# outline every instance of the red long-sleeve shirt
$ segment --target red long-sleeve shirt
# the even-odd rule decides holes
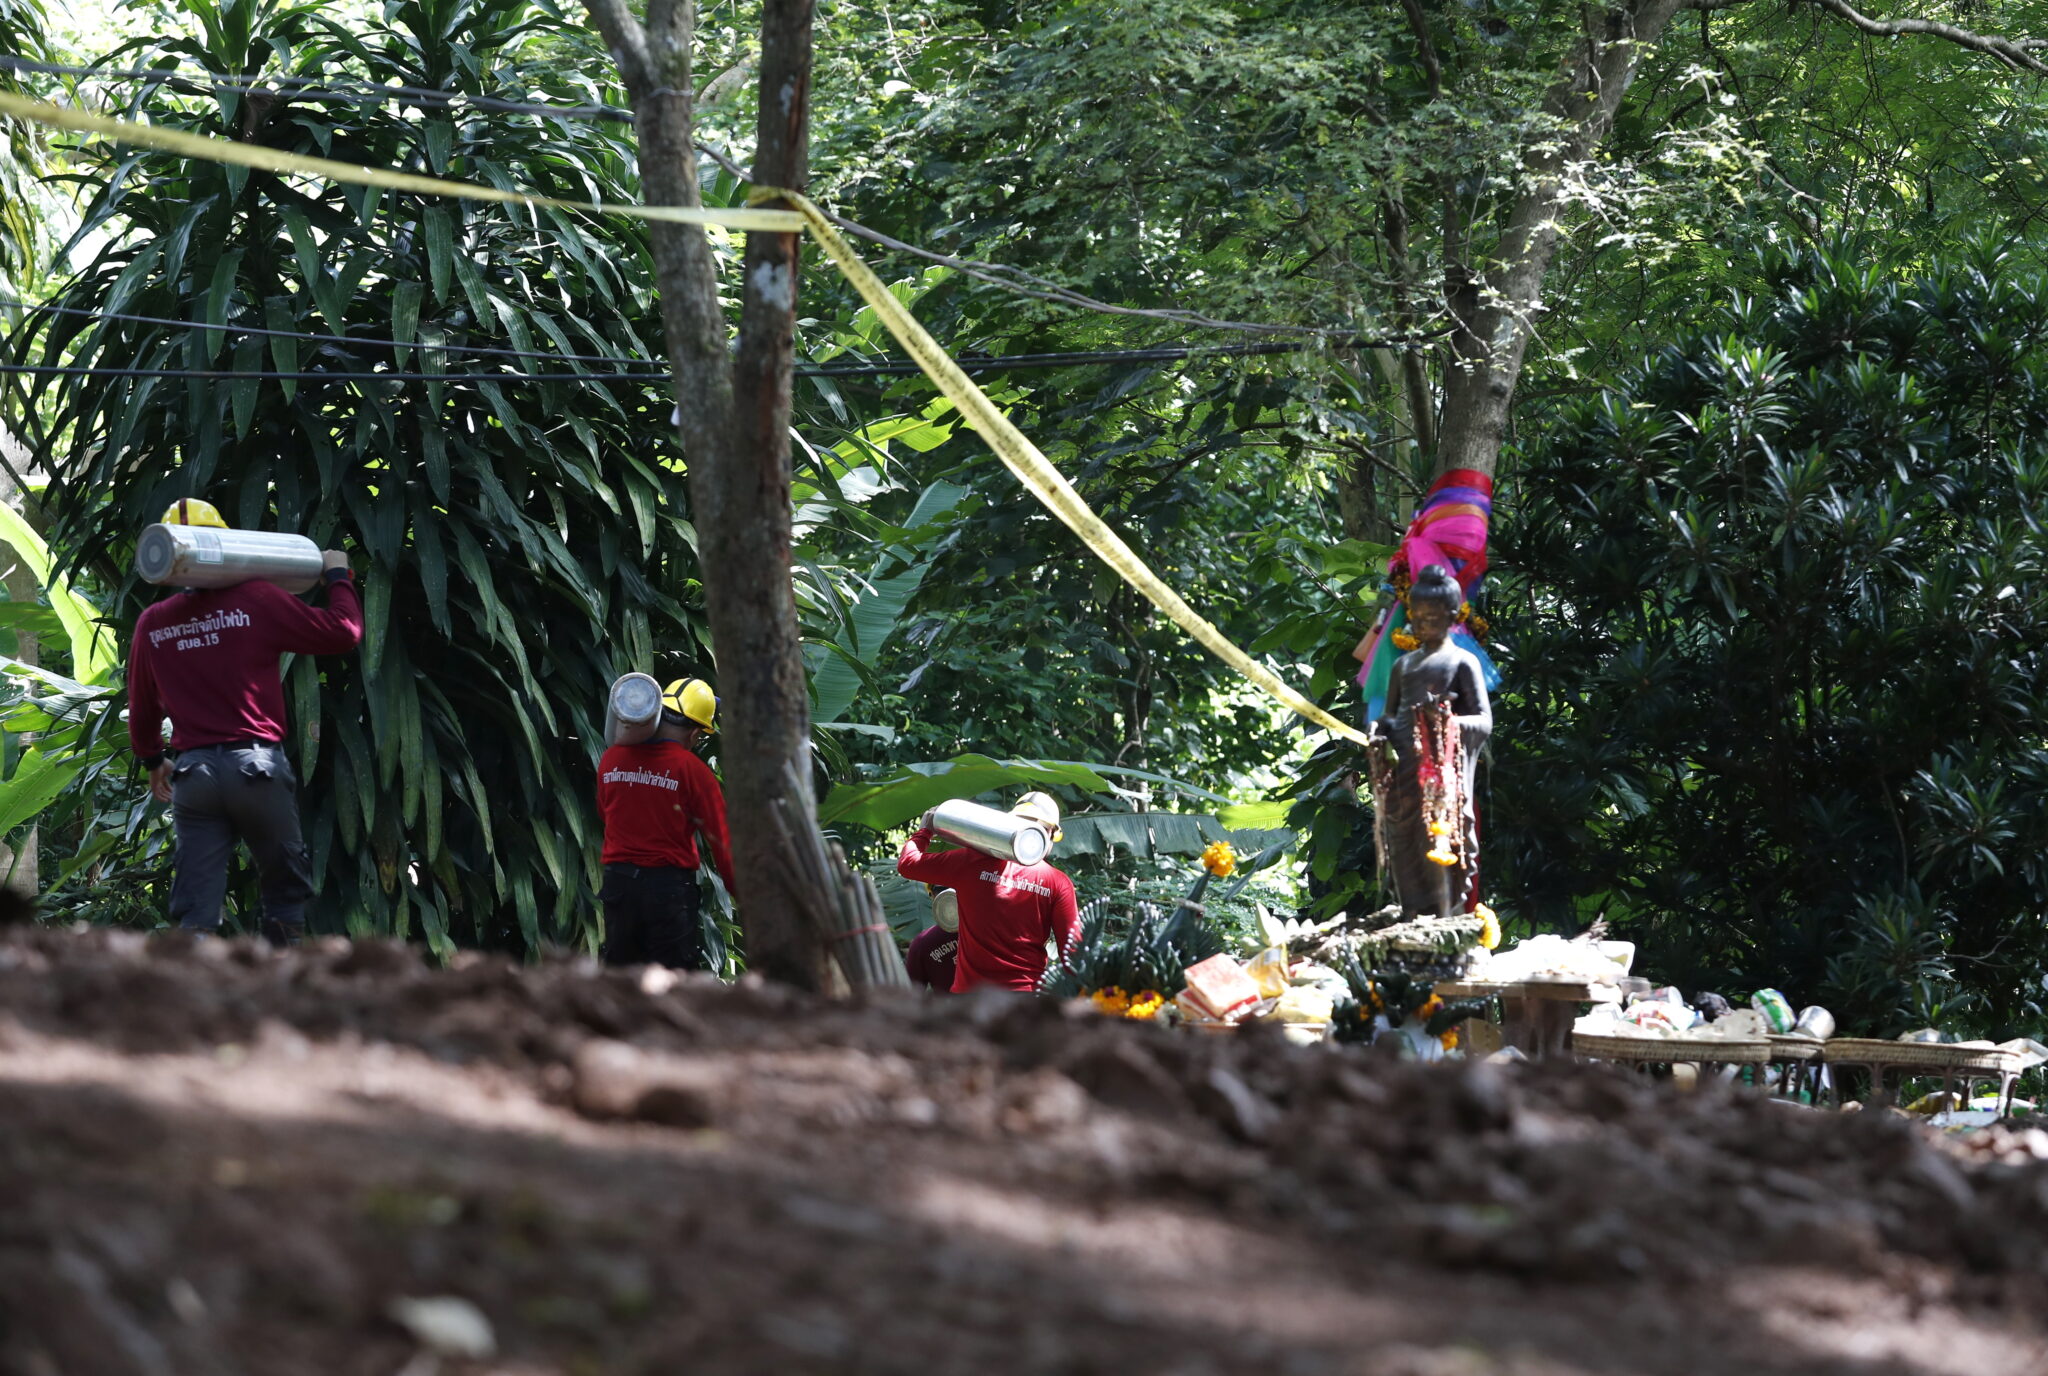
[[[904,877],[955,889],[959,903],[958,949],[953,990],[959,992],[986,985],[1028,992],[1035,990],[1047,964],[1045,942],[1052,937],[1064,953],[1079,936],[1076,896],[1070,878],[1049,864],[1021,865],[966,848],[937,853],[927,849],[934,832],[921,828],[903,845],[897,868]]]
[[[156,602],[138,617],[128,662],[129,730],[134,753],[146,759],[163,753],[162,720],[167,714],[173,722],[172,745],[179,750],[247,740],[282,741],[285,735],[285,705],[278,660],[283,653],[340,654],[355,648],[362,636],[362,609],[353,582],[339,579],[327,584],[327,607],[314,607],[267,581],[254,580],[229,588],[181,591]]]
[[[719,873],[729,889],[735,888],[724,800],[717,780],[708,766],[680,742],[656,739],[638,744],[615,744],[605,751],[599,763],[598,802],[605,829],[602,863],[695,869],[701,864],[696,839],[701,831]]]

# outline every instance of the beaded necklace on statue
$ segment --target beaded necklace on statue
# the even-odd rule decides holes
[[[1457,723],[1454,705],[1448,697],[1417,706],[1412,716],[1423,819],[1433,842],[1426,858],[1448,867],[1465,861],[1465,834],[1461,823],[1465,810],[1465,789],[1462,762],[1462,733]]]

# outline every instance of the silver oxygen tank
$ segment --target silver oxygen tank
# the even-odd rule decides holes
[[[320,583],[324,557],[315,542],[301,535],[161,523],[146,527],[136,547],[136,571],[150,584],[207,589],[225,588],[254,580],[268,581],[296,595],[308,592]]]
[[[646,673],[627,673],[614,682],[608,695],[605,734],[605,745],[644,743],[654,735],[660,724],[662,712],[662,689],[658,682]]]
[[[962,845],[995,857],[1029,865],[1046,859],[1052,844],[1046,829],[1039,823],[966,800],[951,800],[933,810],[933,826],[938,833]]]

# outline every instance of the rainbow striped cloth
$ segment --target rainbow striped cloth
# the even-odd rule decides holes
[[[1476,593],[1487,567],[1487,538],[1491,512],[1493,483],[1491,476],[1473,469],[1450,469],[1430,488],[1388,565],[1387,590],[1392,591],[1397,573],[1411,580],[1430,564],[1442,565],[1452,574],[1468,602]],[[1398,602],[1380,613],[1364,663],[1356,679],[1364,691],[1367,725],[1383,714],[1392,667],[1400,652],[1392,641],[1392,634],[1406,625],[1406,608]],[[1453,628],[1452,639],[1479,659],[1489,693],[1500,685],[1500,676],[1487,653],[1462,622]]]

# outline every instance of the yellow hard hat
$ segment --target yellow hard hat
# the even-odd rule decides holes
[[[673,681],[664,691],[662,702],[665,709],[676,713],[708,730],[713,730],[717,699],[708,683],[700,679]]]
[[[1061,839],[1060,815],[1057,803],[1049,794],[1039,791],[1033,791],[1022,796],[1010,809],[1010,814],[1035,821],[1047,828],[1050,839],[1056,842]]]
[[[177,500],[168,508],[161,519],[161,524],[177,524],[193,526],[206,526],[228,529],[228,525],[219,512],[211,503],[201,499],[186,498]]]

